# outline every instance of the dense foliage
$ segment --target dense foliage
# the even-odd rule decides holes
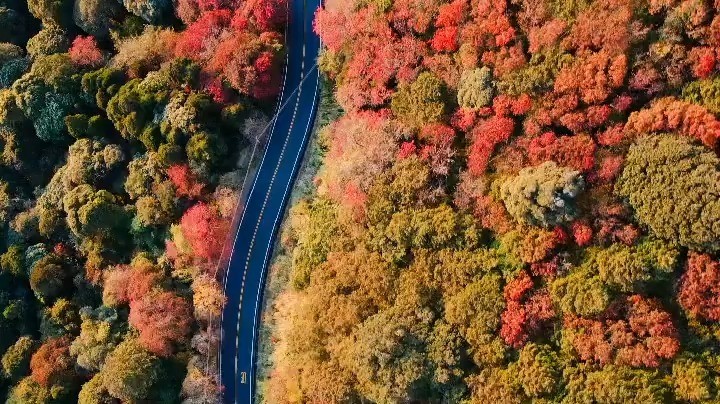
[[[11,403],[219,403],[221,388],[216,377],[217,327],[225,298],[216,274],[232,216],[236,213],[240,183],[278,91],[283,49],[282,36],[287,8],[286,1],[202,0],[28,0],[0,0],[0,293],[0,401]]]
[[[294,205],[288,217],[273,275],[287,278],[287,288],[272,302],[272,368],[263,384],[263,397],[269,403],[400,402],[484,403],[707,403],[720,401],[720,188],[720,3],[702,0],[350,0],[329,2],[317,13],[315,27],[325,45],[318,63],[333,90],[320,113],[333,121],[321,128],[318,139],[322,161],[311,192]]]

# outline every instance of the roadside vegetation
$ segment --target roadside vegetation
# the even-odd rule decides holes
[[[705,403],[719,400],[720,354],[720,175],[718,102],[720,46],[720,6],[702,0],[605,0],[583,1],[525,0],[353,0],[333,2],[317,13],[315,26],[325,46],[318,63],[344,114],[323,125],[317,139],[323,160],[308,194],[295,203],[287,218],[274,273],[283,275],[272,287],[285,287],[272,302],[271,370],[261,386],[267,403],[406,402],[480,403],[560,402],[565,403]]]
[[[225,299],[216,271],[238,202],[238,193],[253,147],[275,104],[281,76],[287,4],[282,0],[123,0],[0,0],[0,389],[0,400],[10,404],[101,403],[214,403],[220,401],[216,362],[219,318]]]

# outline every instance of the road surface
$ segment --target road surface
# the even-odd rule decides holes
[[[314,122],[319,93],[319,80],[316,62],[321,42],[312,29],[312,20],[321,0],[290,0],[286,42],[288,54],[284,80],[280,101],[281,108],[271,128],[266,150],[250,191],[238,228],[226,276],[225,291],[227,303],[222,315],[220,363],[221,381],[224,387],[224,400],[228,403],[252,403],[255,392],[255,356],[258,344],[257,338],[261,312],[266,270],[271,255],[275,237]]]

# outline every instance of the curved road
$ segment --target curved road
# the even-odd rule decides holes
[[[222,315],[220,362],[221,381],[224,387],[224,400],[228,403],[252,403],[255,391],[255,357],[266,270],[277,230],[314,123],[319,93],[319,78],[316,62],[321,42],[312,29],[314,14],[321,0],[289,0],[289,21],[286,37],[288,56],[278,116],[273,124],[266,150],[250,191],[238,228],[226,276],[225,291],[227,303]]]

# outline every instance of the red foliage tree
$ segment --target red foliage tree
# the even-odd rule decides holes
[[[185,299],[171,292],[156,292],[145,295],[138,300],[131,302],[129,320],[130,324],[140,332],[139,342],[148,350],[160,356],[166,357],[172,354],[174,345],[186,342],[193,323],[193,311],[190,303]]]
[[[315,29],[330,52],[341,53],[346,49],[345,44],[352,44],[352,52],[346,52],[342,55],[347,59],[342,80],[337,90],[337,99],[346,110],[354,111],[367,106],[380,106],[387,102],[394,93],[396,83],[407,83],[413,80],[418,73],[421,59],[427,52],[427,43],[413,36],[398,37],[383,14],[378,12],[371,7],[366,7],[354,12],[339,7],[335,10],[323,9],[318,11],[315,21]],[[392,18],[403,20],[400,16],[402,5],[397,2],[393,6],[394,12]],[[400,25],[406,23],[398,21]]]
[[[577,170],[586,172],[590,170],[594,167],[594,154],[596,149],[596,145],[591,137],[586,135],[564,136],[558,137],[552,132],[548,132],[530,140],[526,147],[528,155],[531,165],[538,165],[545,161],[554,161],[560,165],[573,168]]]
[[[624,161],[624,157],[620,156],[608,156],[601,161],[600,166],[594,174],[594,175],[590,180],[602,183],[607,183],[611,182],[619,175],[622,170]]]
[[[129,266],[120,266],[112,270],[105,273],[103,289],[105,304],[112,305],[124,304],[129,303],[128,290],[131,274],[131,270]]]
[[[600,201],[593,209],[592,215],[593,219],[590,223],[594,232],[595,240],[601,243],[611,243],[619,241],[630,246],[640,235],[640,231],[634,224],[630,223],[632,218],[632,214],[628,208],[624,205],[615,201]]]
[[[523,271],[506,285],[504,291],[504,296],[506,300],[506,307],[501,316],[501,322],[500,337],[509,345],[515,348],[521,348],[535,334],[540,331],[544,324],[555,316],[550,297],[546,290],[532,291],[534,283],[527,272]]]
[[[54,385],[67,383],[76,377],[74,369],[74,359],[70,354],[69,349],[71,341],[70,337],[61,337],[47,340],[31,357],[30,366],[32,378],[39,384],[44,387],[50,387]]]
[[[693,74],[699,78],[707,78],[715,71],[716,63],[716,51],[710,47],[696,47],[691,50],[688,56],[693,64]]]
[[[458,28],[453,26],[449,27],[444,27],[437,30],[434,35],[430,42],[431,48],[437,52],[455,52],[458,48]]]
[[[528,33],[529,49],[528,49],[530,53],[537,53],[546,47],[556,43],[567,28],[567,23],[563,20],[559,19],[555,19],[536,27],[532,27]]]
[[[368,198],[368,195],[353,182],[348,182],[345,187],[345,191],[342,200],[342,205],[349,210],[354,220],[361,223],[365,218],[366,214],[366,206]]]
[[[70,58],[77,66],[98,67],[104,65],[104,55],[98,47],[94,37],[90,36],[85,37],[81,36],[76,36],[69,51]]]
[[[236,32],[223,38],[212,51],[210,59],[207,63],[207,68],[212,72],[225,78],[233,88],[245,94],[249,94],[256,98],[267,98],[275,95],[279,91],[280,71],[278,67],[278,53],[271,51],[275,46],[281,44],[279,34],[266,32],[258,36],[248,32]]]
[[[588,245],[592,241],[593,231],[591,227],[587,224],[583,222],[577,221],[572,223],[572,231],[574,239],[577,245],[581,247]]]
[[[590,319],[571,317],[566,320],[565,327],[571,331],[571,343],[582,361],[596,362],[602,365],[609,364],[625,365],[637,367],[658,367],[663,359],[672,359],[680,349],[677,330],[673,324],[671,315],[662,309],[658,301],[635,295],[620,300],[613,305],[599,319]]]
[[[178,0],[176,3],[176,14],[184,23],[189,25],[193,22],[203,13],[209,11],[214,11],[231,7],[235,1],[231,0]]]
[[[185,57],[198,61],[207,60],[213,52],[212,45],[216,44],[220,34],[228,28],[232,17],[231,11],[222,8],[222,10],[210,11],[203,14],[195,21],[186,28],[179,37],[176,44],[175,52],[178,56]]]
[[[650,107],[631,114],[625,126],[625,134],[632,138],[644,134],[654,132],[674,132],[700,140],[705,145],[714,150],[720,137],[720,121],[710,112],[698,105],[670,97],[659,99],[652,103]]]
[[[180,222],[180,227],[185,237],[189,243],[196,257],[206,260],[215,260],[219,258],[228,232],[228,223],[222,219],[216,210],[204,203],[198,203],[186,211]]]
[[[454,128],[460,131],[465,132],[471,129],[474,125],[476,121],[477,117],[477,111],[467,108],[460,108],[452,115],[451,119],[451,123]]]
[[[458,26],[465,21],[468,11],[468,0],[455,0],[450,3],[439,5],[437,16],[435,22],[436,27],[443,27]]]
[[[410,157],[416,154],[417,150],[417,145],[411,141],[401,143],[399,150],[398,150],[397,154],[397,159],[402,160]]]
[[[280,29],[287,19],[287,0],[254,0],[245,3],[245,7],[249,9],[249,13],[252,17],[252,21],[257,30],[261,32],[272,31]]]
[[[105,303],[114,305],[127,304],[137,300],[149,294],[153,289],[159,285],[163,277],[153,265],[136,265],[133,266],[129,265],[121,265],[106,273],[104,284],[104,296],[110,300]]]
[[[681,278],[678,299],[680,304],[690,317],[713,321],[720,321],[720,262],[714,260],[708,255],[691,252],[687,264],[685,272]]]
[[[167,168],[167,175],[175,187],[177,195],[191,198],[195,198],[201,195],[205,184],[200,183],[187,164],[177,164]]]
[[[580,12],[567,37],[563,42],[565,47],[580,53],[585,51],[600,50],[614,56],[621,54],[626,52],[635,33],[631,23],[635,6],[631,0],[602,0],[591,3],[593,4]]]
[[[495,116],[484,121],[474,129],[472,134],[473,142],[470,148],[468,159],[468,167],[470,172],[475,175],[482,175],[486,170],[492,155],[497,145],[507,141],[514,131],[515,123],[511,118]]]
[[[554,91],[559,94],[577,94],[585,104],[597,104],[606,101],[611,95],[613,90],[621,87],[624,83],[624,79],[627,72],[627,58],[623,55],[614,56],[604,52],[582,55],[570,66],[561,70],[554,83]]]
[[[560,259],[556,256],[551,259],[547,261],[536,262],[531,264],[530,269],[531,274],[535,276],[546,276],[551,277],[557,274],[560,264]]]
[[[476,201],[474,212],[474,215],[480,219],[481,225],[485,228],[490,229],[499,234],[504,234],[511,230],[513,226],[512,220],[506,210],[502,202],[496,200],[490,196],[481,196]]]
[[[419,135],[420,139],[427,143],[421,147],[420,156],[430,167],[432,172],[441,175],[448,175],[455,153],[453,146],[455,135],[453,128],[443,124],[431,124],[422,128]]]

